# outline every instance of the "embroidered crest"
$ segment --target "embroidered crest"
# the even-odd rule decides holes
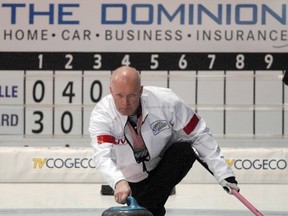
[[[170,127],[167,121],[165,120],[158,120],[154,122],[150,125],[154,135],[156,135],[160,133],[162,131],[166,129],[169,129]]]

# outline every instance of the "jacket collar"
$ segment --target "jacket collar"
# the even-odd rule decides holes
[[[142,95],[144,94],[142,93],[141,99],[140,103],[141,101],[142,113],[142,121],[144,122],[146,118],[148,115],[148,111],[146,107],[145,101],[146,95]]]

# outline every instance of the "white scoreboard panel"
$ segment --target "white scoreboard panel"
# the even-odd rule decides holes
[[[90,113],[97,102],[109,93],[109,84],[111,71],[121,65],[129,65],[140,69],[143,85],[155,85],[171,88],[178,94],[202,116],[216,135],[247,136],[288,136],[287,89],[281,80],[288,65],[288,53],[224,53],[162,52],[156,53],[140,52],[6,52],[0,52],[0,137],[11,136],[25,139],[31,137],[47,138],[68,137],[76,137],[80,138],[89,136],[88,130]]]

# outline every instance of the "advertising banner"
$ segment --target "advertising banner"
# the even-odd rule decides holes
[[[95,168],[92,158],[92,148],[34,148],[30,147],[22,148],[6,148],[2,147],[0,153],[0,182],[30,182],[39,183],[43,182],[64,183],[106,183],[99,172]],[[227,164],[233,169],[239,183],[276,184],[288,184],[287,176],[288,168],[288,149],[277,149],[253,148],[249,149],[233,148],[224,148],[222,152],[226,155],[225,159]],[[196,161],[191,170],[182,181],[182,183],[216,183],[214,177],[203,167]]]
[[[117,52],[121,51],[130,52],[212,52],[231,52],[231,50],[239,52],[287,52],[288,41],[287,24],[287,1],[283,0],[274,1],[264,0],[256,0],[252,2],[247,0],[235,1],[224,0],[214,1],[205,0],[199,1],[191,1],[187,0],[175,1],[162,0],[158,1],[140,1],[135,0],[123,1],[87,0],[83,1],[77,0],[46,0],[42,1],[31,0],[16,2],[12,0],[2,0],[0,6],[1,31],[0,29],[1,51],[56,51]]]

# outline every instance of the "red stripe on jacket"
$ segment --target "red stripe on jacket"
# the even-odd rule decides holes
[[[196,114],[194,114],[190,121],[188,123],[183,129],[184,131],[187,135],[191,133],[196,127],[199,121],[199,119]]]
[[[101,136],[97,136],[97,140],[98,144],[107,143],[117,144],[116,143],[116,141],[114,136],[108,135],[99,135]]]

